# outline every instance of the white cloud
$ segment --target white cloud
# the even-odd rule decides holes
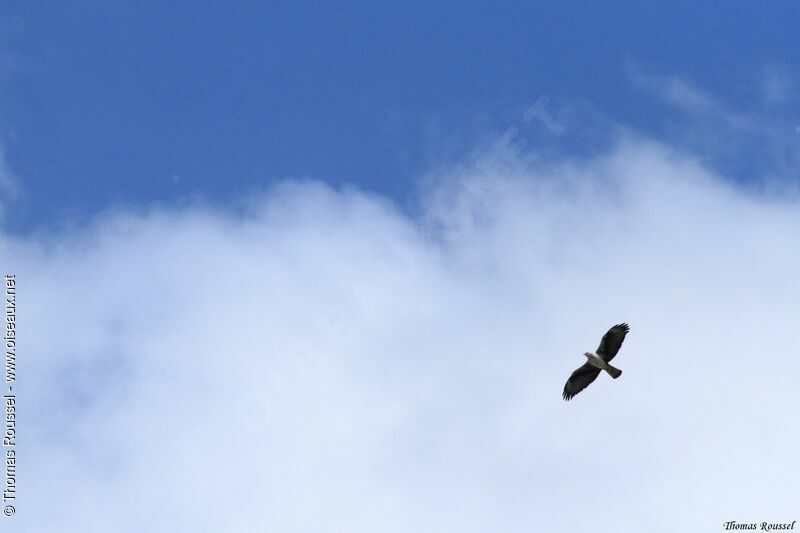
[[[603,156],[587,161],[562,161],[557,170],[494,163],[491,154],[440,177],[444,184],[426,194],[420,216],[409,217],[378,196],[312,183],[288,183],[265,194],[243,215],[199,207],[137,214],[111,213],[75,233],[25,238],[3,237],[0,258],[19,278],[19,498],[14,519],[21,531],[296,531],[400,532],[665,531],[719,529],[724,521],[791,521],[798,469],[793,411],[800,397],[793,380],[797,334],[798,201],[746,196],[681,152],[630,138]],[[633,328],[616,362],[624,376],[613,382],[604,376],[568,404],[561,399],[562,384],[607,327],[622,320]]]
[[[653,94],[663,102],[677,109],[691,118],[705,123],[705,129],[712,130],[718,136],[728,130],[734,133],[757,133],[767,128],[768,120],[762,115],[751,115],[737,109],[733,109],[710,94],[685,79],[675,76],[660,76],[632,68],[630,72],[630,77],[633,84]],[[763,81],[762,90],[767,91],[767,81]],[[772,80],[773,85],[778,80]]]
[[[655,96],[670,108],[661,120],[660,133],[668,143],[677,149],[695,154],[695,157],[731,179],[758,185],[770,190],[783,190],[787,188],[786,183],[795,184],[800,173],[800,136],[793,102],[788,93],[792,85],[790,72],[773,67],[765,68],[752,87],[736,100],[724,100],[680,77],[653,74],[639,67],[633,67],[629,70],[632,83]]]
[[[16,181],[13,173],[6,163],[5,159],[4,150],[0,146],[0,222],[6,217],[6,205],[9,200],[13,200],[17,195]]]

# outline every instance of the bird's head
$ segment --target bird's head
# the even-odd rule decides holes
[[[589,358],[593,355],[592,354],[588,352],[584,352],[586,353],[582,354],[588,358]]]

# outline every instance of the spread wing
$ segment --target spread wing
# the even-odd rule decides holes
[[[564,386],[564,390],[562,395],[564,399],[568,401],[594,381],[600,373],[600,369],[592,366],[587,362],[573,372]]]
[[[626,335],[629,331],[629,327],[627,323],[623,323],[614,326],[604,335],[596,352],[598,356],[607,362],[612,360],[619,350],[624,340]]]

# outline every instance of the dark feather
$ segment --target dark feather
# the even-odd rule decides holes
[[[587,362],[572,373],[565,385],[564,390],[562,395],[564,399],[568,401],[584,389],[596,379],[601,370],[593,366],[592,366]]]
[[[613,326],[605,335],[604,335],[596,352],[598,356],[607,362],[611,361],[615,356],[619,350],[629,330],[628,324],[624,323]]]

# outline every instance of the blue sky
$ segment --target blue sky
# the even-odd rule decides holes
[[[13,2],[0,7],[0,267],[17,278],[18,513],[6,519],[12,531],[228,531],[398,533],[576,531],[665,533],[721,530],[723,523],[791,523],[798,477],[796,407],[800,399],[793,372],[800,340],[797,277],[800,267],[800,133],[795,8],[788,4],[662,5],[626,7],[604,3],[346,5],[293,3]],[[564,382],[611,325],[622,322],[632,328],[614,362],[624,373],[617,381],[604,375],[569,403],[561,398]]]
[[[336,184],[349,183],[390,196],[403,206],[421,175],[433,166],[460,158],[476,142],[518,123],[523,110],[543,95],[555,103],[589,103],[612,120],[660,138],[671,133],[675,111],[631,81],[632,69],[679,77],[738,107],[752,109],[765,66],[791,73],[800,60],[793,21],[800,9],[787,3],[734,2],[725,5],[653,2],[634,6],[602,2],[402,3],[349,2],[334,6],[319,2],[11,2],[3,7],[2,139],[7,164],[18,178],[19,191],[8,227],[20,231],[72,221],[115,205],[169,203],[198,197],[215,202],[231,201],[279,180],[306,177]],[[746,178],[750,157],[728,162],[729,170]],[[582,148],[586,139],[563,136],[558,143],[567,150]],[[783,117],[799,109],[794,99],[782,109]]]

